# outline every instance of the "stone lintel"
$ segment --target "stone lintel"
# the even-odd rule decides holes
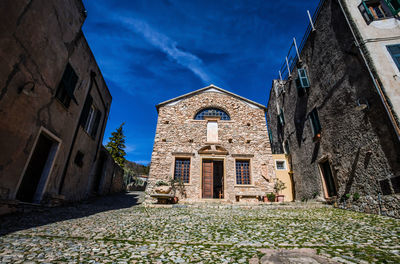
[[[237,157],[250,158],[254,157],[254,154],[231,154],[232,157]]]
[[[195,156],[195,153],[183,152],[172,152],[172,155],[175,156]]]

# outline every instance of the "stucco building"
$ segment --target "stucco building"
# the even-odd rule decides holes
[[[108,185],[105,190],[104,183],[108,181],[103,172],[105,167],[114,172],[114,165],[109,165],[110,161],[107,152],[101,151],[103,135],[112,98],[81,29],[86,17],[86,12],[81,0],[55,1],[15,1],[7,0],[0,2],[0,176],[0,202],[14,200],[30,203],[45,203],[55,199],[74,201],[83,199],[92,193],[108,191]]]
[[[179,195],[182,201],[204,201],[216,199],[229,202],[244,201],[257,201],[268,192],[272,192],[273,182],[275,178],[269,141],[268,141],[264,106],[212,85],[164,102],[157,105],[158,119],[148,183],[148,189],[151,194],[156,182],[161,180],[180,179],[184,182],[185,195]]]
[[[322,0],[320,3],[303,40],[298,47],[299,53],[285,62],[286,72],[281,72],[282,77],[273,81],[269,99],[267,115],[270,137],[273,153],[277,154],[286,153],[292,167],[296,200],[318,198],[326,200],[336,201],[341,205],[360,211],[379,213],[400,217],[400,163],[399,118],[400,56],[400,30],[398,17],[399,1]]]

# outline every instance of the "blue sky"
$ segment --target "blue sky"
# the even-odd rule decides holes
[[[144,164],[150,162],[157,119],[155,105],[161,102],[206,86],[212,83],[222,88],[265,105],[267,101],[272,79],[276,77],[294,37],[300,41],[308,24],[307,9],[313,13],[319,0],[278,1],[266,0],[96,0],[83,0],[88,13],[83,30],[112,95],[113,100],[104,138],[104,143],[108,142],[108,137],[121,123],[125,122],[124,130],[126,135],[127,159]]]

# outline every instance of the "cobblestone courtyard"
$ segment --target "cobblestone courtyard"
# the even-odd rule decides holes
[[[278,209],[267,205],[250,207],[221,205],[197,206],[178,206],[166,208],[146,208],[142,205],[137,205],[137,195],[132,193],[103,198],[75,206],[51,209],[41,212],[28,213],[24,216],[16,215],[1,218],[0,255],[0,263],[55,263],[59,262],[82,263],[266,263],[268,254],[271,254],[271,249],[287,249],[306,248],[306,252],[313,251],[319,255],[313,260],[303,257],[292,263],[306,262],[317,263],[319,257],[328,259],[320,259],[319,263],[368,263],[372,262],[387,263],[400,263],[400,220],[396,219],[329,208],[292,208],[283,206]]]

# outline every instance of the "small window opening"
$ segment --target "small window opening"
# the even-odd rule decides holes
[[[286,170],[286,162],[284,161],[276,161],[276,169],[279,170]]]
[[[319,119],[318,113],[315,107],[310,113],[309,116],[311,124],[311,126],[314,138],[319,137],[322,128],[321,127],[321,125]]]
[[[83,165],[83,161],[84,155],[81,151],[77,151],[74,161],[74,162],[78,167],[82,167]]]

